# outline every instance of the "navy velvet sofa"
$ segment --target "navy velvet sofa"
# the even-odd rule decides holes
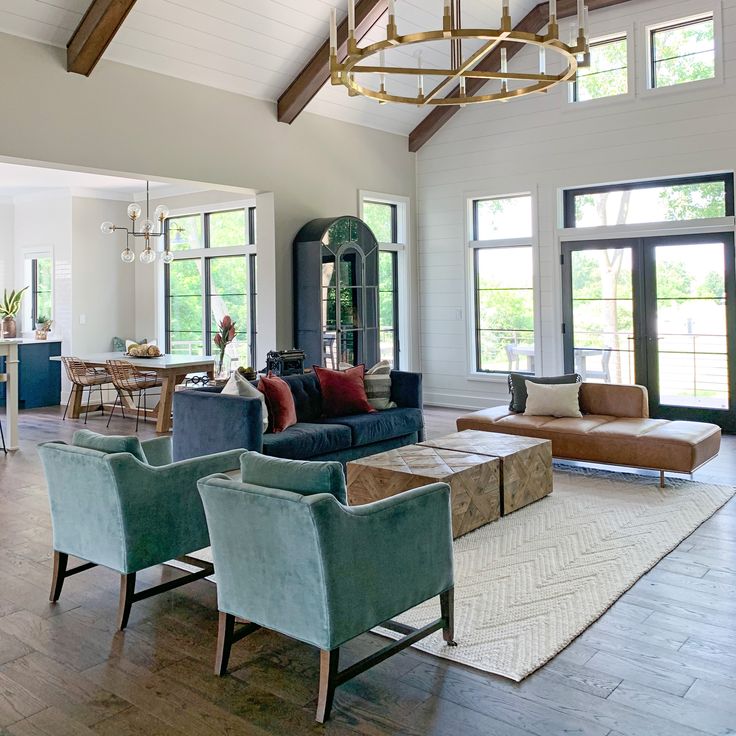
[[[220,394],[221,389],[213,387],[176,391],[173,401],[174,424],[173,435],[173,456],[176,461],[237,448],[242,448],[285,459],[348,461],[423,440],[424,434],[422,407],[422,376],[417,373],[392,371],[391,399],[398,407],[374,413],[323,419],[321,393],[316,374],[312,373],[284,377],[294,397],[298,422],[281,433],[263,433],[261,400]]]

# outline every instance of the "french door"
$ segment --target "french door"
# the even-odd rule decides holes
[[[562,260],[565,371],[581,373],[584,380],[617,383],[637,383],[648,387],[651,417],[712,421],[726,430],[736,431],[736,283],[733,233],[669,236],[563,243]]]

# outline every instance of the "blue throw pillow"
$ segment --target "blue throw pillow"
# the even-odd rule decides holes
[[[103,435],[87,430],[78,430],[73,434],[72,445],[89,449],[95,450],[109,454],[126,452],[131,454],[137,459],[146,464],[147,461],[139,439],[134,436]]]
[[[347,493],[345,477],[341,463],[332,461],[322,462],[299,460],[292,460],[266,456],[256,452],[246,452],[241,457],[241,477],[243,482],[272,489],[279,489],[307,495],[322,493],[330,493],[341,503],[347,505]]]

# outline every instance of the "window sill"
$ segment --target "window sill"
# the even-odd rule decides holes
[[[478,372],[474,371],[467,375],[467,380],[471,381],[495,383],[504,384],[508,384],[508,372],[488,373]]]

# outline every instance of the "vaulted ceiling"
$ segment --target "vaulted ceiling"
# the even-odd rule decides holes
[[[104,53],[104,58],[252,97],[275,102],[327,38],[330,7],[337,7],[339,20],[346,15],[347,0],[138,0]],[[2,0],[0,7],[0,31],[65,48],[91,0]],[[332,87],[328,82],[307,106],[308,112],[406,135],[427,116],[427,110],[403,105],[382,105],[364,98],[349,98],[344,87]],[[396,0],[397,20],[400,34],[440,27],[443,0]],[[463,0],[463,26],[470,27],[497,25],[501,10],[501,0]],[[535,0],[511,0],[512,17],[515,23],[537,4]],[[423,61],[440,65],[447,54],[447,47],[425,49]],[[404,50],[396,50],[389,63],[413,67],[418,60]],[[379,40],[385,33],[382,20],[367,36],[365,40]],[[394,84],[416,84],[415,80],[408,79]]]

